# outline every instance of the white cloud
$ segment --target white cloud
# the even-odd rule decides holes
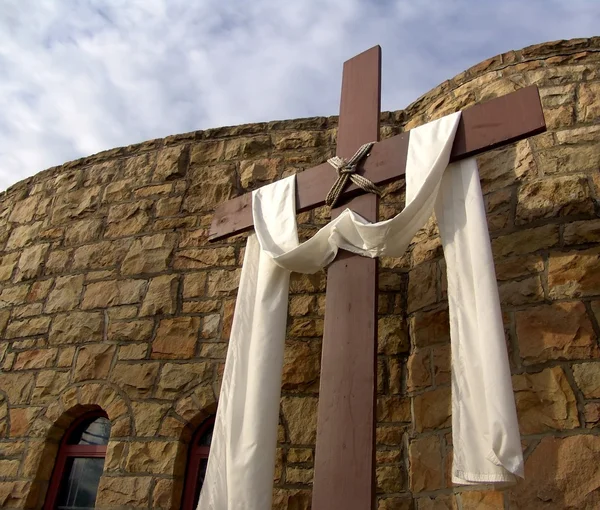
[[[342,61],[376,44],[383,45],[383,110],[400,109],[437,84],[488,57],[531,44],[555,39],[590,36],[600,24],[600,4],[595,0],[545,0],[484,2],[471,0],[309,0],[297,1],[265,0],[201,0],[196,2],[169,0],[4,0],[0,15],[0,189],[45,168],[109,148],[188,131],[230,124],[338,113]]]

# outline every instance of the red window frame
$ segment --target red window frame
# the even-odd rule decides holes
[[[108,418],[108,416],[103,410],[95,410],[87,413],[74,421],[64,434],[61,440],[57,457],[50,481],[46,498],[43,508],[43,510],[54,510],[63,478],[65,473],[65,468],[68,458],[74,457],[95,458],[106,458],[107,445],[69,445],[67,443],[73,433],[83,422],[90,421],[100,417]]]
[[[206,432],[214,425],[215,418],[211,417],[204,422],[193,434],[189,449],[186,473],[184,487],[183,500],[181,510],[196,510],[194,506],[194,499],[196,494],[198,483],[198,477],[200,470],[201,461],[209,457],[210,446],[199,445],[198,443]]]

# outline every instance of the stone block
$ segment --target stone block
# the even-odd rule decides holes
[[[517,196],[516,224],[521,225],[540,219],[579,215],[585,215],[590,216],[594,215],[594,204],[586,177],[579,175],[571,175],[549,178],[539,181],[523,183],[519,188]]]
[[[600,398],[600,363],[596,362],[589,362],[585,363],[575,364],[572,367],[575,380],[579,388],[582,392],[585,398]]]
[[[97,240],[101,235],[103,227],[102,219],[96,218],[88,219],[71,222],[65,232],[65,245],[78,245],[91,242]]]
[[[519,255],[533,253],[556,246],[559,241],[559,230],[557,225],[546,225],[541,227],[518,231],[514,233],[498,237],[492,240],[492,249],[494,257],[498,258],[510,255]]]
[[[40,316],[42,317],[35,317],[22,320],[9,322],[5,332],[5,338],[9,339],[36,336],[45,334],[49,332],[51,317]]]
[[[194,357],[200,326],[200,319],[197,317],[179,317],[172,319],[161,319],[159,326],[152,344],[152,358],[171,359],[188,359]]]
[[[80,348],[78,353],[73,376],[73,381],[80,381],[96,379],[106,379],[109,373],[114,355],[116,349],[114,345],[108,344],[100,344],[96,345],[87,345]]]
[[[105,233],[105,237],[115,238],[134,235],[143,231],[150,219],[150,211],[152,204],[152,200],[139,200],[135,202],[114,205],[110,207],[106,221],[107,225]]]
[[[9,221],[15,223],[28,223],[33,220],[40,201],[40,195],[35,195],[16,202],[9,216]]]
[[[74,253],[72,266],[74,270],[83,269],[105,269],[117,266],[122,261],[126,254],[131,243],[130,239],[115,241],[106,241],[85,245],[76,249]]]
[[[154,320],[150,319],[141,319],[143,320],[123,321],[110,321],[108,328],[108,340],[112,342],[142,342],[150,340],[154,327]]]
[[[580,85],[577,103],[577,117],[579,121],[586,122],[593,122],[600,119],[600,103],[598,99],[600,96],[600,82],[592,82],[590,83],[583,83]]]
[[[177,295],[179,284],[179,280],[178,275],[163,275],[151,279],[148,289],[141,306],[140,312],[140,316],[144,316],[160,314],[171,314],[175,313],[177,304]]]
[[[564,226],[563,235],[565,245],[582,244],[596,242],[600,242],[600,220],[587,220],[583,221],[579,221],[567,224]]]
[[[600,292],[600,250],[595,249],[566,253],[550,253],[548,267],[548,278],[549,296],[554,299],[580,297],[596,295]]]
[[[407,352],[410,347],[410,343],[407,332],[407,326],[402,316],[385,316],[378,319],[378,354],[395,355]]]
[[[287,424],[289,435],[289,440],[292,445],[314,445],[316,441],[316,434],[317,412],[318,399],[311,397],[282,397],[281,402],[281,406],[284,418]]]
[[[510,508],[515,510],[562,509],[590,509],[600,507],[600,480],[598,470],[594,469],[600,456],[600,436],[576,435],[564,438],[544,437],[536,448],[526,460],[525,466],[526,478],[510,490]]]
[[[156,380],[160,364],[152,362],[141,362],[139,363],[117,363],[114,368],[111,375],[111,380],[126,392],[126,393],[134,398],[144,398],[149,396]]]
[[[147,284],[146,280],[112,280],[108,281],[102,281],[88,284],[86,287],[81,308],[84,309],[104,308],[128,304],[139,303],[146,290]]]
[[[105,509],[122,507],[131,508],[147,508],[149,503],[149,495],[152,477],[148,476],[144,477],[140,476],[125,476],[119,475],[114,477],[110,476],[101,476],[96,503],[96,507],[100,509],[107,508]]]
[[[80,218],[90,214],[96,211],[100,200],[101,186],[90,186],[92,187],[83,188],[65,193],[57,194],[53,205],[52,220],[52,224],[62,224],[68,219]]]
[[[528,365],[556,359],[583,359],[600,356],[595,333],[584,304],[580,302],[562,302],[527,309],[516,313],[516,330],[519,343],[519,350],[524,364]]]
[[[175,399],[196,386],[201,385],[205,385],[211,382],[213,377],[213,364],[209,362],[199,362],[195,363],[166,363],[163,367],[160,374],[155,397],[165,399]]]
[[[47,252],[49,248],[49,244],[37,244],[24,249],[19,260],[14,278],[15,283],[16,282],[33,279],[42,274],[42,266]]]
[[[61,311],[66,311],[75,309],[79,304],[83,290],[84,275],[77,275],[75,276],[56,277],[54,288],[50,292],[45,307],[45,313],[51,313]]]
[[[579,423],[576,398],[562,368],[553,366],[538,373],[514,375],[512,379],[521,434],[533,434],[556,430],[566,430],[578,427]]]
[[[236,264],[235,251],[231,245],[230,247],[199,249],[189,249],[178,251],[175,256],[174,265],[174,269],[203,269],[215,266],[232,266]]]
[[[413,409],[416,432],[421,432],[432,429],[439,429],[449,427],[451,423],[451,391],[449,387],[441,387],[418,395],[413,398]]]
[[[148,273],[158,273],[166,270],[169,264],[171,255],[173,251],[175,242],[175,236],[171,234],[156,234],[135,239],[130,248],[122,264],[121,270],[122,274],[129,275]]]
[[[409,274],[408,295],[408,309],[409,313],[437,302],[437,264],[433,263],[425,263],[412,269]]]
[[[376,418],[378,423],[407,423],[411,421],[410,399],[400,396],[388,396],[380,395],[377,399],[377,407]]]
[[[419,437],[411,441],[409,447],[409,481],[411,492],[419,492],[437,490],[443,488],[442,465],[442,452],[440,440],[439,436],[426,436]]]
[[[19,352],[13,366],[13,370],[40,369],[52,366],[56,358],[57,352],[57,348],[52,348],[48,349],[36,349]]]
[[[434,344],[448,342],[450,338],[449,313],[447,308],[424,312],[418,312],[413,315],[410,322],[411,326],[410,330],[412,339],[416,347],[421,348],[427,347]]]
[[[411,352],[407,362],[407,391],[413,391],[425,388],[433,384],[432,369],[431,362],[430,349],[416,349]]]

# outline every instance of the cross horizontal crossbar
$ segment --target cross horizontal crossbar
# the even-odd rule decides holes
[[[495,148],[515,142],[545,131],[546,127],[539,93],[536,86],[528,86],[517,91],[465,109],[462,114],[452,149],[451,162],[476,155]],[[404,175],[410,131],[376,143],[370,154],[359,167],[359,172],[376,184],[383,184],[397,179]],[[216,209],[210,229],[209,240],[214,241],[250,230],[254,226],[251,209],[252,193],[247,193],[222,204]],[[335,170],[326,162],[297,174],[296,199],[297,212],[302,212],[324,204],[327,193],[337,178]],[[364,192],[354,185],[350,185],[342,195],[341,201]]]

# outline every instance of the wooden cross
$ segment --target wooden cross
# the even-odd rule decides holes
[[[327,271],[326,305],[322,353],[312,505],[312,510],[366,510],[375,508],[375,428],[377,325],[377,261],[341,251]],[[546,127],[537,87],[531,86],[463,111],[451,154],[451,162],[508,144],[545,131]],[[379,141],[381,62],[381,50],[378,45],[344,63],[336,155],[349,159],[363,142]],[[384,184],[404,176],[410,131],[376,144],[358,170],[376,184]],[[336,172],[327,162],[297,174],[296,199],[297,212],[301,212],[323,205],[328,191],[336,179]],[[220,205],[214,213],[209,239],[217,240],[252,229],[251,192]],[[348,207],[370,221],[378,221],[378,196],[362,193],[353,184],[341,196],[344,205],[331,211],[332,219]]]

